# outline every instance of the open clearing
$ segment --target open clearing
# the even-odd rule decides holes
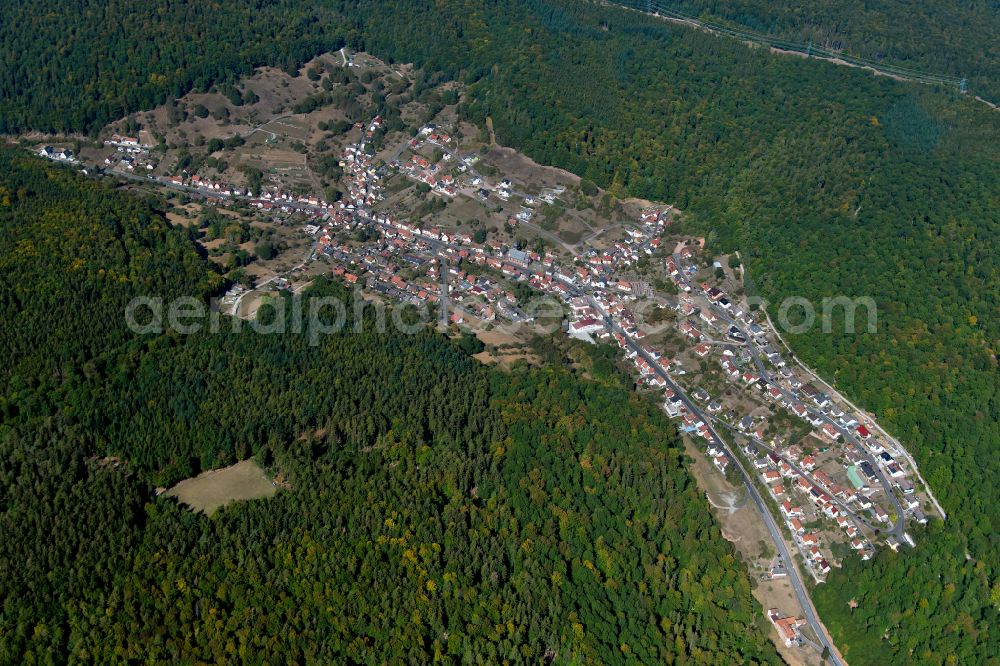
[[[210,515],[229,502],[271,497],[277,492],[276,487],[253,460],[246,460],[225,468],[204,472],[198,476],[181,481],[164,493],[167,496],[176,498],[193,509]]]
[[[488,348],[472,357],[485,364],[494,364],[503,370],[509,370],[518,361],[523,361],[530,365],[541,366],[541,361],[520,336],[502,329],[502,327],[487,329],[480,329],[475,332],[477,336]]]

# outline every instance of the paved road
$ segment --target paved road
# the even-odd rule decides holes
[[[681,399],[686,408],[705,423],[712,437],[713,443],[726,452],[731,462],[739,472],[745,486],[758,511],[761,515],[772,539],[786,566],[791,584],[804,613],[805,619],[818,637],[823,646],[829,648],[830,655],[828,661],[836,666],[840,666],[844,663],[837,657],[837,651],[821,623],[778,526],[751,478],[730,448],[718,434],[713,426],[710,418],[706,417],[684,392],[662,368],[658,361],[615,324],[595,299],[588,295],[588,299],[592,307],[601,314],[606,325],[612,330],[623,336],[630,347],[647,361],[653,369]]]
[[[880,435],[893,446],[894,450],[905,458],[916,477],[922,483],[929,498],[941,516],[943,520],[947,520],[947,514],[934,495],[930,486],[922,476],[916,461],[906,448],[865,411],[859,407],[831,384],[826,381],[815,371],[804,364],[792,351],[787,343],[773,324],[765,308],[764,313],[777,338],[795,363],[829,391],[830,395],[840,400],[853,409],[858,414],[869,417],[869,429]]]
[[[449,292],[450,287],[448,278],[449,272],[449,268],[447,260],[442,252],[438,253],[440,275],[439,273],[441,294],[440,295],[440,305],[441,327],[448,328],[450,321]]]
[[[539,234],[544,236],[553,242],[557,244],[574,256],[579,254],[578,247],[566,242],[556,234],[545,229],[531,222],[518,221],[518,224],[532,230]]]
[[[617,224],[609,225],[604,227],[600,227],[581,239],[580,244],[585,245],[599,236],[616,228],[620,228],[624,224],[619,223]]]
[[[905,514],[880,466],[868,450],[850,430],[842,427],[823,412],[806,406],[810,416],[816,416],[833,427],[871,464],[887,496],[893,504],[897,517],[895,524],[886,531],[901,541],[905,528]],[[728,311],[705,299],[705,303],[724,321],[731,326],[736,326],[748,341],[747,346],[760,373],[771,384],[780,390],[785,397],[799,401],[799,397],[786,389],[775,381],[766,368],[754,343],[748,342],[753,339],[741,324],[730,317]],[[152,182],[203,197],[221,197],[218,193],[173,183],[165,179],[144,177],[139,175],[113,171],[115,175],[142,182]],[[447,247],[463,250],[463,246],[425,239],[433,248]],[[564,283],[575,295],[583,293],[574,283]],[[322,208],[296,203],[296,207],[325,212]],[[360,208],[357,212],[373,222],[368,211]],[[458,154],[441,145],[442,150],[452,155],[453,159],[458,159]],[[399,147],[399,153],[409,144],[408,140]],[[253,197],[241,197],[233,196],[229,198],[249,200]],[[307,258],[311,257],[315,250],[314,246]],[[476,171],[470,167],[470,172],[477,175]]]
[[[837,430],[840,435],[857,450],[860,455],[872,466],[886,495],[893,505],[897,516],[895,523],[886,531],[901,540],[905,529],[905,518],[902,506],[896,497],[888,480],[874,457],[853,433],[848,429],[843,427],[820,410],[809,407],[796,395],[779,384],[772,376],[763,362],[756,344],[751,342],[747,346],[760,375],[771,385],[778,389],[787,398],[805,404],[809,417],[817,417]],[[706,299],[706,303],[716,315],[730,326],[735,326],[749,342],[753,339],[745,329],[741,323],[731,318],[726,310]]]
[[[557,235],[531,222],[518,222],[522,225],[545,237],[549,240],[557,244],[573,255],[578,254],[578,247],[565,241]],[[463,163],[461,156],[449,147],[417,136],[416,141],[425,142],[441,150],[443,154],[447,155],[458,164]],[[481,187],[495,192],[495,188],[486,186],[487,179],[471,165],[466,165],[468,174],[481,180]],[[411,146],[412,139],[408,137],[394,152],[387,162],[397,160],[405,149]],[[528,194],[511,189],[511,195],[527,199]]]
[[[640,354],[677,394],[688,409],[706,423],[715,444],[725,451],[739,472],[751,498],[763,518],[771,537],[783,559],[788,565],[789,578],[807,621],[821,641],[823,645],[830,648],[830,662],[838,665],[842,663],[836,656],[836,651],[820,622],[785,542],[777,525],[750,477],[730,448],[718,434],[712,424],[712,419],[703,414],[684,392],[661,367],[659,363],[621,329],[616,326],[597,301],[587,293],[590,304],[602,315],[607,326],[622,335],[630,347]],[[426,239],[430,247],[461,249],[459,245]],[[573,296],[586,293],[575,284],[560,280]],[[749,346],[753,351],[755,361],[762,370],[762,375],[766,375],[753,344]],[[189,187],[169,184],[177,189],[202,193]],[[362,216],[371,219],[367,211],[358,210]],[[902,513],[900,509],[898,526],[902,523]],[[442,262],[442,274],[448,269]],[[148,180],[137,176],[136,180]]]
[[[840,666],[844,663],[838,658],[836,649],[819,619],[778,526],[759,493],[751,478],[728,445],[720,437],[712,424],[712,420],[703,414],[678,385],[669,376],[655,359],[614,323],[596,300],[575,284],[555,278],[566,287],[571,295],[577,296],[585,294],[595,310],[601,313],[607,326],[624,337],[628,345],[645,359],[654,370],[681,399],[685,406],[706,424],[715,444],[727,453],[731,463],[735,465],[748,492],[763,520],[776,547],[787,567],[791,584],[804,613],[807,622],[819,638],[823,646],[829,648],[830,654],[828,661],[835,666]],[[462,246],[423,238],[434,249],[444,248],[463,249]],[[208,194],[182,185],[156,180],[161,183],[177,189],[207,196]],[[377,224],[366,209],[358,209],[358,213],[373,223]],[[149,181],[145,178],[134,175],[134,180]],[[448,269],[442,261],[442,273]],[[526,269],[526,273],[540,273]]]
[[[782,461],[789,465],[795,472],[806,479],[819,488],[823,488],[824,486],[815,481],[808,472],[804,470],[793,461],[767,445],[757,437],[751,435],[748,436],[759,450],[765,453],[772,453]],[[856,521],[871,531],[877,531],[879,528],[870,524],[866,519],[858,515],[854,512],[843,502],[831,493],[828,493],[833,503],[837,505],[840,509]],[[721,421],[715,421],[735,435],[737,431],[733,426]]]
[[[318,244],[318,240],[314,240],[306,256],[300,263],[285,272],[277,273],[266,280],[256,285],[251,289],[245,291],[239,295],[234,303],[233,312],[233,316],[239,317],[239,310],[242,298],[253,291],[258,291],[267,285],[296,270],[303,267],[311,261],[315,254]]]
[[[721,26],[684,13],[673,8],[661,6],[658,2],[648,2],[638,6],[632,6],[640,3],[617,0],[614,4],[623,8],[656,17],[665,21],[689,27],[718,35],[723,35],[746,43],[766,46],[774,53],[820,60],[839,66],[855,68],[869,71],[876,75],[928,85],[939,86],[943,85],[958,89],[965,95],[965,90],[961,85],[962,79],[941,74],[898,68],[856,57],[851,57],[815,46],[785,42],[745,29]],[[997,109],[995,105],[977,96],[972,97],[978,101]]]
[[[403,152],[408,148],[414,147],[411,145],[414,140],[418,141],[420,140],[408,136],[393,152],[385,162],[388,164],[394,161],[398,161]]]

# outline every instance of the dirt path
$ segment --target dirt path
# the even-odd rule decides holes
[[[491,117],[487,116],[486,121],[486,127],[488,132],[490,145],[492,147],[496,145],[496,139],[493,125],[493,121]]]

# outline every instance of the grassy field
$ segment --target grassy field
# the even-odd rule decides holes
[[[174,497],[194,510],[211,515],[221,507],[231,502],[270,497],[276,493],[276,487],[265,475],[262,469],[252,460],[247,460],[225,468],[204,472],[198,476],[181,481],[164,493],[167,497]]]

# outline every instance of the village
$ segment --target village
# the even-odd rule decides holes
[[[801,569],[817,584],[847,557],[871,558],[877,548],[916,547],[905,526],[925,523],[933,502],[901,446],[796,360],[763,308],[751,306],[738,256],[707,256],[703,239],[677,231],[682,214],[666,203],[610,201],[605,193],[587,194],[578,178],[543,170],[506,150],[479,143],[481,137],[447,112],[409,132],[388,132],[381,115],[349,125],[335,154],[339,173],[337,198],[284,185],[278,176],[255,186],[185,169],[167,169],[144,136],[114,133],[87,155],[114,176],[154,185],[213,208],[238,210],[259,225],[283,224],[300,237],[306,252],[294,266],[263,271],[232,287],[222,302],[234,316],[253,317],[255,309],[246,306],[278,290],[300,291],[319,275],[330,275],[371,298],[433,309],[441,323],[482,336],[501,330],[509,339],[525,339],[554,317],[565,336],[585,343],[615,345],[643,391],[652,392],[681,432],[727,483],[761,499],[782,530],[772,534],[780,554],[768,558],[766,579],[782,579]],[[808,622],[772,607],[766,615],[787,647],[810,641],[800,631]],[[39,153],[52,160],[79,163],[73,151],[45,146]]]
[[[384,196],[379,184],[384,175],[373,164],[363,142],[344,151],[344,167],[352,183],[348,200],[317,229],[322,250],[340,264],[332,271],[351,284],[360,282],[384,296],[413,303],[450,301],[449,321],[475,330],[494,321],[531,322],[515,292],[517,283],[558,299],[566,309],[565,334],[576,339],[617,345],[648,389],[662,392],[664,409],[690,437],[704,440],[704,451],[722,476],[738,465],[752,471],[761,490],[774,504],[799,561],[818,584],[845,557],[871,558],[877,547],[916,546],[905,527],[908,522],[926,524],[925,505],[903,461],[904,453],[872,434],[871,423],[816,387],[818,379],[793,363],[763,312],[746,307],[723,287],[736,288],[738,269],[725,270],[719,262],[699,266],[700,241],[673,237],[666,248],[672,216],[667,205],[645,208],[618,242],[570,256],[483,245],[467,232],[411,224],[375,209]],[[434,163],[414,155],[390,167],[446,196],[511,199],[511,180],[491,181],[470,169],[476,158]],[[633,269],[642,258],[655,258],[673,285],[673,294],[658,294],[649,280],[635,280]],[[786,646],[801,645],[804,621],[771,608],[767,614]],[[338,227],[359,225],[374,229],[379,237],[362,251],[333,243]],[[651,302],[654,311],[670,307],[675,313],[668,324],[650,325],[643,313]],[[425,141],[447,146],[447,135],[429,129],[407,147],[417,148]],[[771,577],[786,577],[790,561],[770,569]],[[425,270],[420,278],[406,278],[406,266]],[[715,429],[727,432],[734,447],[723,446]],[[528,212],[534,202],[523,194],[518,197]]]
[[[677,296],[657,295],[649,282],[622,278],[641,258],[660,254],[671,217],[668,206],[645,209],[619,242],[570,257],[509,247],[501,249],[474,242],[472,233],[413,224],[377,210],[382,177],[362,143],[345,149],[343,164],[351,189],[338,210],[325,214],[312,231],[319,239],[319,251],[334,260],[333,274],[392,298],[416,304],[450,299],[450,322],[475,328],[496,321],[531,323],[515,285],[528,284],[522,295],[545,294],[558,298],[567,311],[566,334],[575,338],[618,345],[645,385],[663,392],[664,410],[679,421],[681,430],[708,442],[705,450],[723,475],[735,460],[712,444],[709,423],[729,432],[748,468],[753,469],[778,509],[809,570],[820,580],[848,552],[868,560],[879,542],[893,549],[913,541],[903,529],[906,522],[927,523],[922,502],[899,451],[873,435],[866,422],[815,386],[814,379],[788,361],[762,312],[745,308],[716,283],[734,282],[732,270],[724,280],[703,277],[719,267],[698,268],[699,243],[681,240],[662,260],[663,270],[675,286]],[[414,152],[411,159],[394,166],[401,174],[427,184],[443,196],[510,195],[510,179],[491,182],[470,168],[471,160],[431,163]],[[677,316],[671,321],[684,342],[670,347],[663,324],[650,326],[633,306],[641,301],[674,308]],[[364,244],[338,244],[335,240],[339,229],[370,228],[378,236]],[[424,141],[447,148],[448,135],[427,127],[408,147],[417,149]],[[698,409],[687,408],[670,380],[691,396]],[[833,545],[847,543],[849,551]]]

